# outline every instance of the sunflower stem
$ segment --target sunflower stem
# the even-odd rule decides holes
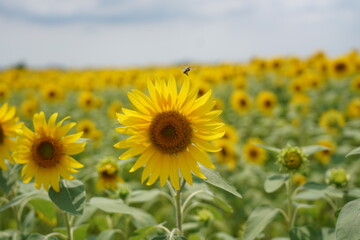
[[[291,183],[292,179],[292,174],[289,174],[289,178],[286,183],[287,199],[287,210],[288,222],[287,220],[288,228],[289,232],[290,230],[293,226],[295,221],[295,219],[293,219],[293,210],[292,205],[293,207],[292,200],[292,187]]]
[[[64,214],[65,221],[67,230],[68,240],[73,240],[71,225],[70,220],[68,214],[69,213],[63,212]]]
[[[182,228],[182,219],[181,202],[181,188],[180,190],[176,190],[175,199],[176,218],[176,224],[181,236],[183,235]]]

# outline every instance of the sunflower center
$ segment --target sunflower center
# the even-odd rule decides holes
[[[271,108],[272,106],[272,101],[270,100],[265,100],[264,104],[266,108]]]
[[[335,68],[337,72],[344,72],[346,69],[346,64],[342,63],[339,63],[335,65]]]
[[[294,152],[290,152],[286,154],[285,159],[285,164],[288,169],[297,169],[301,166],[302,162],[302,158],[301,157],[298,153]]]
[[[100,171],[100,173],[102,178],[111,179],[116,177],[117,175],[117,169],[110,164],[108,164],[104,166],[103,167]]]
[[[32,156],[34,160],[37,165],[44,168],[48,168],[56,166],[59,162],[61,157],[62,148],[60,142],[54,139],[50,138],[41,138],[36,140],[32,148]]]
[[[1,124],[0,125],[0,144],[3,144],[5,137],[4,131],[3,130]]]
[[[245,107],[247,106],[247,101],[244,99],[240,99],[239,102],[240,106]]]
[[[171,154],[175,154],[180,152],[186,149],[190,142],[192,135],[192,129],[189,122],[186,117],[175,111],[169,111],[160,113],[154,117],[149,128],[149,135],[151,143],[160,151],[164,153]]]
[[[258,151],[255,149],[251,149],[249,153],[250,157],[254,159],[256,159],[258,156]]]

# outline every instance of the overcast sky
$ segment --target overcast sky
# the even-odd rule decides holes
[[[306,56],[321,48],[331,56],[345,53],[354,48],[360,49],[360,0],[354,0],[0,0],[0,68],[21,62],[34,67],[58,66],[71,67],[115,67],[142,66],[152,64],[170,64],[188,61],[194,61],[208,63],[227,61],[247,61],[253,56],[261,56],[268,57],[282,55],[291,55]]]

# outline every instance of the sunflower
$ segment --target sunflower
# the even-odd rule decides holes
[[[345,125],[345,120],[343,115],[340,111],[333,109],[327,111],[322,113],[321,118],[320,116],[319,124],[324,130],[330,134],[337,134]]]
[[[116,113],[121,111],[122,105],[120,101],[115,101],[113,102],[109,105],[109,106],[107,110],[107,114],[109,119],[116,119]]]
[[[48,102],[52,102],[60,100],[64,98],[65,94],[63,88],[58,86],[59,85],[51,84],[46,84],[41,90],[41,94],[43,99]]]
[[[119,167],[115,160],[111,158],[104,158],[97,166],[98,177],[97,186],[100,191],[102,191],[105,189],[116,190],[117,188],[117,183],[122,182],[124,182],[123,179],[118,176],[119,171]]]
[[[60,122],[56,124],[56,121],[58,114],[54,113],[47,123],[44,112],[40,112],[35,114],[33,118],[34,132],[24,126],[17,141],[17,147],[13,155],[15,162],[26,165],[22,169],[23,182],[28,183],[33,178],[35,178],[35,185],[39,190],[42,185],[48,191],[50,185],[55,191],[59,192],[59,183],[60,177],[71,180],[75,177],[69,174],[77,172],[76,168],[81,168],[84,166],[68,155],[74,155],[83,152],[86,142],[80,143],[76,142],[82,135],[84,133],[80,132],[66,136],[70,129],[75,126],[75,123],[69,123],[62,126],[63,122],[70,117],[63,118]]]
[[[29,98],[31,99],[28,99],[23,102],[22,102],[20,107],[22,115],[27,118],[31,118],[38,110],[39,106],[38,100],[34,98]]]
[[[88,111],[100,107],[102,103],[102,100],[99,98],[95,96],[95,94],[89,91],[84,91],[80,93],[78,97],[78,104],[83,110]]]
[[[6,170],[7,168],[5,161],[5,158],[11,161],[12,161],[12,159],[10,155],[10,152],[14,150],[16,145],[16,143],[11,139],[15,137],[16,137],[16,131],[21,128],[21,123],[18,123],[18,119],[15,114],[16,114],[16,110],[14,106],[9,108],[7,102],[0,107],[0,169]]]
[[[231,97],[231,103],[234,110],[241,114],[244,114],[248,112],[251,108],[251,100],[248,94],[245,92],[241,90],[237,90],[235,91],[234,91]]]
[[[248,139],[244,147],[243,148],[243,153],[245,161],[249,163],[261,165],[267,160],[267,155],[266,151],[262,148],[256,145],[257,144],[261,144],[263,143],[260,139],[256,138],[252,138]]]
[[[215,145],[222,149],[220,150],[222,151],[216,152],[216,158],[217,162],[224,164],[231,170],[235,169],[235,168],[237,164],[237,155],[235,151],[234,145],[232,142],[225,140],[221,139],[215,142]]]
[[[353,99],[348,103],[347,110],[347,115],[352,119],[360,119],[360,97],[357,97]]]
[[[83,137],[86,138],[91,138],[91,135],[92,137],[94,131],[96,131],[96,127],[94,121],[93,121],[90,119],[83,119],[79,121],[76,127],[76,130],[80,132],[83,132]]]
[[[360,93],[360,75],[359,75],[355,77],[354,77],[351,82],[351,89],[356,92],[359,93]]]
[[[311,99],[305,94],[296,94],[292,96],[289,106],[292,110],[299,114],[304,116],[305,115],[309,112],[310,107],[310,103]]]
[[[316,153],[315,152],[315,157],[320,163],[324,164],[324,165],[329,163],[330,159],[336,148],[335,144],[332,142],[328,140],[321,140],[317,142],[317,145],[323,146],[328,148],[328,149],[320,151]]]
[[[269,91],[263,91],[259,93],[256,100],[257,106],[261,113],[265,115],[271,115],[276,105],[277,99],[276,95],[273,93]]]
[[[333,76],[337,78],[343,78],[350,74],[352,71],[352,67],[351,63],[348,58],[344,57],[340,57],[330,62],[330,69]]]
[[[10,94],[10,91],[9,86],[4,85],[6,84],[0,83],[0,100],[2,100],[2,101],[9,98]]]
[[[119,157],[121,159],[127,159],[139,155],[141,155],[130,170],[132,172],[145,165],[142,175],[142,183],[148,178],[147,185],[152,185],[160,177],[160,185],[164,186],[168,178],[175,189],[180,189],[179,180],[179,172],[185,179],[187,183],[192,184],[192,177],[191,172],[201,178],[206,179],[199,167],[198,163],[210,168],[215,167],[205,152],[219,152],[221,149],[208,142],[221,138],[224,134],[223,125],[218,119],[221,110],[212,110],[216,102],[209,100],[211,95],[211,89],[201,97],[197,98],[198,92],[198,88],[190,88],[190,83],[188,79],[184,80],[181,90],[178,93],[175,79],[172,76],[166,84],[165,80],[156,79],[155,82],[148,81],[148,85],[149,97],[137,90],[128,93],[129,100],[135,106],[136,110],[122,109],[123,113],[118,115],[118,121],[125,127],[118,127],[117,132],[124,134],[132,135],[132,136],[115,144],[114,146],[121,149],[130,148]]]

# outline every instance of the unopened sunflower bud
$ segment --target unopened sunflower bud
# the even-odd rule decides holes
[[[277,164],[279,164],[281,173],[282,172],[295,172],[299,170],[304,168],[308,163],[308,159],[307,158],[301,150],[301,149],[297,147],[293,147],[289,145],[288,146],[280,151],[278,155]]]
[[[337,187],[345,187],[348,183],[350,179],[350,176],[345,169],[341,168],[331,168],[333,169],[329,169],[326,173],[326,183],[329,184],[335,185]]]
[[[209,210],[205,209],[200,209],[202,210],[199,210],[196,217],[199,222],[206,224],[215,217],[213,215]]]

